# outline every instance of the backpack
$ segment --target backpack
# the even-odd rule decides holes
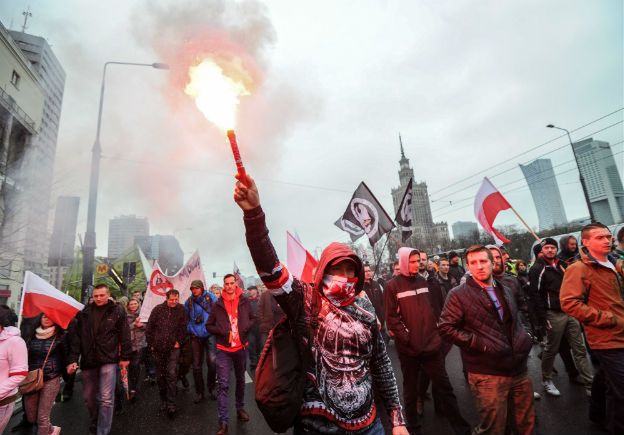
[[[296,321],[285,316],[270,331],[264,346],[256,368],[255,379],[255,399],[258,407],[270,428],[275,432],[281,433],[285,432],[294,425],[301,408],[305,386],[307,369],[310,365],[311,355],[310,351],[304,347],[302,339],[296,328]],[[306,325],[309,343],[311,337],[311,332],[316,325],[319,309],[319,297],[314,298],[314,290],[305,285],[303,291],[305,300],[314,300],[311,311],[311,323]],[[304,300],[302,311],[308,305]]]

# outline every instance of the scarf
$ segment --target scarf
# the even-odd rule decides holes
[[[54,334],[56,330],[56,326],[52,324],[52,326],[48,328],[44,328],[40,326],[36,328],[35,333],[36,331],[36,338],[42,340],[46,340],[52,337]]]
[[[326,274],[323,278],[322,283],[322,287],[323,293],[331,303],[338,307],[346,306],[352,304],[356,297],[355,293],[356,289],[355,288],[358,281],[358,277],[350,278]]]

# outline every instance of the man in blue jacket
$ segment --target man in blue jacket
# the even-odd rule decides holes
[[[214,337],[210,335],[206,328],[206,324],[210,315],[213,306],[217,299],[215,295],[205,290],[202,280],[193,280],[190,287],[192,294],[187,300],[184,305],[188,320],[187,330],[190,336],[192,356],[192,366],[196,395],[195,393],[194,403],[198,403],[205,398],[203,375],[203,362],[205,353],[208,370],[207,384],[208,394],[211,400],[216,400],[216,396],[214,392],[216,380],[215,349]]]

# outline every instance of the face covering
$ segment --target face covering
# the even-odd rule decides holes
[[[326,274],[323,278],[322,285],[323,294],[327,297],[332,304],[339,307],[350,305],[355,299],[355,288],[358,281],[358,277],[350,278]]]

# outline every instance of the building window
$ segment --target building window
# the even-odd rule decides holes
[[[20,75],[14,70],[13,70],[11,79],[11,83],[17,88],[19,89],[20,77]]]

